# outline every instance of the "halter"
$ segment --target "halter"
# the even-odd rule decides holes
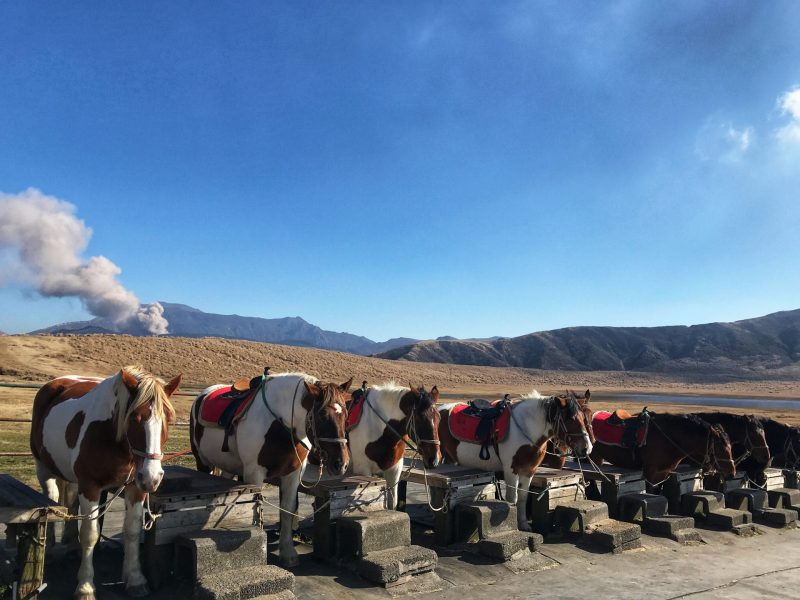
[[[556,417],[553,422],[554,427],[552,436],[551,437],[570,445],[569,439],[573,437],[588,438],[588,434],[585,430],[580,433],[572,433],[568,431],[566,425],[562,412],[561,407],[556,407]],[[571,397],[570,402],[575,402],[577,411],[581,410],[579,406],[577,406],[577,400]],[[555,396],[550,396],[550,402],[554,404]]]
[[[411,444],[405,437],[411,437],[417,444],[426,443],[432,444],[438,446],[442,443],[438,440],[434,440],[420,439],[417,437],[415,420],[418,403],[414,403],[411,416],[406,418],[406,432],[405,436],[400,434],[380,413],[372,404],[369,399],[369,390],[366,390],[364,397],[364,404],[368,406],[397,438],[405,443],[408,448],[415,452],[419,452],[418,448]]]
[[[155,453],[149,453],[136,449],[130,441],[128,428],[126,425],[125,432],[126,441],[128,445],[128,449],[131,455],[147,459],[161,461],[164,456],[163,452]],[[126,414],[128,409],[133,401],[132,397],[130,398],[126,407]],[[152,419],[152,414],[149,420]]]
[[[321,446],[317,446],[316,442],[347,444],[347,439],[343,438],[321,437],[317,436],[317,424],[315,416],[316,412],[313,409],[307,412],[305,426],[306,432],[311,439],[319,454],[321,463],[323,463],[328,454]],[[294,412],[294,401],[293,403],[293,414]],[[299,384],[295,392],[296,395]]]
[[[744,439],[745,452],[741,456],[734,460],[734,465],[738,467],[738,465],[752,455],[754,450],[764,449],[769,450],[768,445],[757,445],[753,444],[750,437],[749,422],[745,426],[745,441]],[[790,438],[786,437],[788,441]]]

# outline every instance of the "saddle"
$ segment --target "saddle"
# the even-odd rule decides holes
[[[456,439],[471,443],[479,443],[481,447],[479,455],[480,459],[487,461],[490,457],[490,445],[498,452],[498,443],[508,435],[510,415],[508,395],[500,400],[493,402],[483,399],[475,399],[466,404],[456,405],[451,411],[448,421],[451,433]]]
[[[234,432],[236,424],[245,416],[262,384],[266,382],[267,368],[264,375],[248,379],[237,380],[233,385],[218,388],[202,399],[199,414],[199,419],[202,424],[207,427],[224,429],[225,434],[221,450],[229,453],[228,437]]]
[[[364,401],[367,393],[366,382],[363,383],[361,388],[356,389],[351,395],[351,400],[345,404],[348,412],[346,424],[346,431],[349,431],[357,426],[360,421],[361,415],[363,412]]]
[[[595,437],[597,441],[605,444],[619,446],[624,448],[633,449],[646,445],[649,423],[651,416],[645,407],[638,415],[632,415],[627,411],[619,409],[611,413],[604,411],[597,411],[592,418],[592,425]]]

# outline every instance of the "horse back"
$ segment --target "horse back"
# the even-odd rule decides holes
[[[41,459],[41,452],[43,444],[43,431],[47,415],[57,405],[67,400],[82,397],[97,386],[100,380],[84,380],[64,377],[51,380],[38,390],[33,402],[30,442],[31,450],[35,458]]]

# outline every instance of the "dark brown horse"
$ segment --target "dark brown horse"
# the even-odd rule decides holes
[[[787,425],[774,420],[765,418],[759,419],[764,429],[766,441],[772,457],[771,466],[778,468],[793,469],[800,469],[800,428]],[[754,460],[750,457],[741,463],[743,468],[748,470],[753,467]]]
[[[569,445],[554,439],[550,439],[547,444],[547,448],[545,457],[542,463],[542,466],[558,469],[563,469],[567,458],[571,453],[571,449]],[[592,425],[592,410],[589,403],[591,398],[590,390],[587,389],[583,398],[579,398],[573,390],[568,390],[566,395],[575,399],[584,415],[586,430],[592,443],[596,443]]]
[[[729,436],[722,430],[692,415],[680,415],[665,413],[650,413],[649,428],[645,445],[637,448],[628,448],[604,443],[598,437],[591,454],[591,459],[599,465],[606,461],[616,466],[634,469],[642,468],[646,481],[655,485],[665,480],[681,461],[688,457],[691,463],[705,470],[716,470],[726,476],[734,474],[736,469],[733,459]]]
[[[693,413],[699,418],[711,424],[721,427],[728,435],[731,441],[733,456],[737,465],[749,459],[749,469],[745,469],[750,479],[757,480],[770,463],[771,457],[763,426],[759,420],[752,415],[742,415],[720,412],[710,412],[708,413]]]

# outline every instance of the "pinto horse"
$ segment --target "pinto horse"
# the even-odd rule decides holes
[[[352,419],[348,426],[348,435],[352,460],[352,472],[357,475],[384,475],[387,490],[386,505],[391,511],[397,508],[397,488],[403,465],[403,457],[408,439],[412,440],[420,454],[426,468],[436,468],[442,460],[438,431],[440,416],[435,406],[439,396],[438,388],[434,386],[429,393],[422,387],[401,387],[391,382],[382,386],[369,388],[351,404]]]
[[[125,501],[123,579],[129,596],[141,596],[149,593],[147,582],[140,568],[139,544],[143,515],[143,502],[148,493],[157,490],[163,476],[161,462],[174,412],[169,398],[180,385],[180,374],[167,384],[138,367],[129,366],[107,379],[67,376],[51,380],[37,392],[33,406],[30,446],[36,462],[36,472],[45,494],[51,499],[72,508],[76,493],[82,518],[80,529],[81,560],[75,597],[81,600],[95,599],[93,552],[99,536],[99,501],[103,490],[124,487]],[[59,489],[64,490],[64,497],[60,498]]]
[[[651,412],[646,442],[642,447],[630,448],[605,443],[599,436],[589,457],[600,466],[604,461],[623,468],[642,469],[646,481],[652,485],[656,485],[664,481],[682,460],[688,457],[692,463],[700,467],[705,471],[714,468],[724,476],[734,475],[736,469],[732,456],[730,439],[723,429],[708,423],[695,416]]]
[[[481,458],[481,444],[462,441],[453,436],[450,426],[450,415],[456,404],[442,405],[439,410],[442,417],[439,427],[439,437],[448,460],[468,467],[504,473],[507,502],[516,503],[519,530],[530,531],[527,516],[527,496],[532,477],[544,458],[548,440],[552,438],[559,444],[566,444],[580,457],[592,451],[592,445],[587,430],[583,412],[575,399],[568,396],[543,396],[534,391],[510,402],[510,420],[508,434],[491,449],[487,461]]]
[[[771,457],[770,451],[762,423],[752,415],[742,415],[720,412],[711,412],[707,413],[693,413],[704,421],[722,428],[729,435],[736,466],[748,459],[752,459],[748,464],[749,468],[745,469],[749,478],[753,480],[757,480],[770,463]]]
[[[224,429],[203,423],[200,416],[203,399],[224,385],[214,385],[203,390],[193,403],[190,415],[190,430],[191,446],[199,471],[208,472],[215,468],[240,476],[249,484],[261,484],[271,478],[280,478],[280,532],[279,555],[285,566],[296,566],[299,562],[292,540],[292,521],[298,505],[297,492],[312,443],[318,451],[328,472],[333,475],[342,475],[348,467],[350,457],[345,434],[346,409],[345,398],[352,379],[340,385],[321,382],[304,373],[283,373],[265,377],[245,415],[235,424],[229,438],[228,451],[223,450],[226,433]]]
[[[541,465],[560,470],[564,467],[567,457],[570,452],[569,445],[562,443],[557,445],[552,439],[548,441],[546,455]],[[595,439],[592,423],[592,411],[589,403],[591,396],[591,392],[587,389],[582,399],[572,390],[568,390],[567,394],[576,400],[583,414],[587,432],[590,440],[594,445]]]

